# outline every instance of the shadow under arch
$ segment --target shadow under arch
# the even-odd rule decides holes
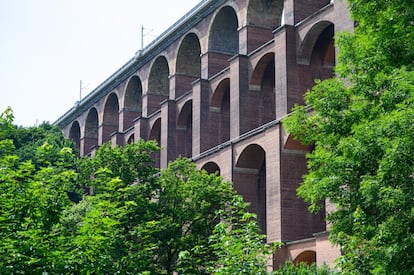
[[[263,55],[255,67],[252,74],[249,85],[249,93],[245,96],[248,98],[242,99],[250,104],[244,104],[249,107],[244,112],[246,116],[250,116],[248,120],[243,120],[241,128],[243,133],[263,125],[276,119],[276,106],[275,83],[275,55],[271,52]]]
[[[299,64],[308,65],[311,63],[312,56],[314,52],[315,48],[318,44],[324,44],[322,48],[317,50],[325,52],[328,50],[329,45],[331,51],[333,47],[334,29],[334,25],[332,22],[324,20],[319,22],[312,26],[305,36],[300,46],[298,51],[297,60]],[[326,41],[321,41],[317,42],[322,38],[324,40],[328,40],[328,44]],[[334,52],[329,52],[330,55],[334,54]]]
[[[102,143],[106,143],[106,142],[110,141],[112,133],[120,131],[119,130],[119,102],[118,97],[115,93],[111,93],[107,98],[106,101],[103,114],[102,133]]]
[[[153,124],[150,131],[148,138],[148,140],[153,140],[157,142],[158,146],[161,146],[161,118],[158,118]],[[154,152],[152,156],[154,160],[154,163],[155,167],[160,168],[160,150]]]
[[[230,140],[230,83],[230,79],[226,78],[221,81],[215,90],[211,97],[210,104],[210,113],[209,122],[211,137],[211,147],[213,147]]]
[[[74,121],[71,126],[69,134],[69,138],[75,143],[75,147],[78,151],[77,154],[80,154],[80,138],[81,134],[80,129],[80,125],[78,121]]]
[[[307,250],[302,252],[293,260],[293,264],[298,265],[303,262],[304,263],[308,265],[311,265],[312,263],[316,263],[316,252],[312,250]]]
[[[201,170],[205,170],[208,174],[215,174],[220,175],[220,167],[214,162],[210,162],[212,161],[205,163],[201,168]]]
[[[162,56],[158,56],[153,63],[150,70],[148,81],[148,90],[145,96],[147,97],[147,117],[151,114],[160,109],[160,103],[164,100],[169,98],[170,84],[170,74],[169,65],[166,57]]]
[[[266,154],[264,149],[258,144],[250,144],[242,151],[235,164],[233,180],[235,190],[241,195],[246,202],[250,203],[249,210],[257,215],[259,226],[263,234],[266,234],[266,228],[267,224],[266,219]]]
[[[135,75],[135,76],[131,77],[128,82],[125,89],[123,109],[123,129],[124,131],[128,129],[134,125],[134,119],[142,115],[142,83],[139,77]]]
[[[233,8],[229,6],[222,7],[215,16],[210,26],[208,40],[208,51],[206,57],[208,64],[208,75],[203,77],[207,78],[216,74],[226,68],[229,67],[230,63],[229,59],[239,53],[239,34],[238,30],[239,26],[237,14]]]
[[[99,130],[98,132],[99,122],[97,109],[93,107],[88,112],[85,123],[84,137],[83,152],[81,152],[81,155],[85,156],[91,152],[93,148],[94,147],[98,146],[98,138]]]
[[[177,143],[177,149],[176,151],[178,156],[186,157],[190,158],[192,155],[192,100],[188,100],[183,106],[180,111],[178,115],[176,127],[177,137],[176,135]]]
[[[288,109],[292,109],[295,104],[305,105],[304,98],[304,94],[307,90],[311,90],[314,85],[316,80],[323,80],[334,77],[335,56],[334,39],[334,24],[329,21],[322,21],[317,23],[309,30],[300,46],[298,54],[298,81],[300,84],[300,89],[288,95]]]
[[[272,0],[268,1],[258,0],[249,0],[247,12],[247,21],[248,25],[252,25],[265,27],[270,29],[270,31],[277,28],[281,25],[282,18],[284,5],[284,0]]]
[[[175,79],[175,96],[176,98],[191,90],[192,88],[192,82],[193,82],[201,77],[201,48],[198,36],[193,33],[188,33],[182,41],[177,54],[176,68]]]

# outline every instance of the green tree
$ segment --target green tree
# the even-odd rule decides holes
[[[296,265],[291,262],[286,262],[285,264],[276,271],[275,270],[274,275],[332,275],[337,274],[339,275],[340,273],[330,270],[330,268],[325,265],[320,266],[322,267],[317,267],[314,263],[310,265],[308,265],[302,262]]]
[[[216,257],[208,270],[213,274],[231,275],[232,274],[271,274],[267,267],[272,254],[275,250],[280,247],[280,243],[276,243],[272,246],[265,243],[265,236],[260,233],[255,214],[247,213],[246,210],[248,205],[243,201],[241,197],[238,196],[233,198],[231,204],[224,210],[219,211],[220,222],[215,227],[213,233],[210,237],[210,245],[213,249],[213,252]]]
[[[230,256],[224,252],[231,246],[221,247],[220,238],[226,238],[226,243],[230,244],[231,240],[246,255],[239,259],[234,258],[243,254],[231,255],[232,261],[259,269],[265,270],[264,255],[269,253],[255,221],[247,212],[247,206],[235,192],[230,183],[222,180],[219,176],[201,171],[188,159],[179,159],[169,164],[168,168],[159,171],[153,168],[152,153],[159,148],[152,142],[141,141],[122,147],[105,145],[100,148],[95,157],[82,159],[78,161],[79,176],[78,181],[83,185],[93,187],[93,196],[85,196],[80,203],[65,211],[60,227],[56,227],[57,234],[61,236],[61,245],[64,249],[61,255],[60,269],[76,273],[114,273],[119,272],[133,274],[147,273],[152,274],[171,274],[175,271],[185,274],[209,274],[224,263],[229,262]],[[222,235],[224,228],[227,235]]]
[[[56,264],[60,270],[70,273],[88,273],[92,274],[115,273],[121,270],[126,273],[135,265],[139,266],[139,262],[134,262],[132,249],[141,246],[142,240],[138,239],[135,244],[131,247],[130,235],[134,226],[141,223],[145,217],[145,213],[150,211],[152,184],[158,171],[152,165],[151,153],[159,148],[152,142],[140,142],[121,147],[117,146],[112,149],[109,143],[101,146],[94,158],[81,158],[76,161],[76,168],[78,173],[77,184],[88,190],[89,195],[85,194],[80,202],[64,212],[61,222],[55,229],[56,234],[60,236],[60,242],[59,260]],[[145,251],[137,250],[145,256]],[[130,272],[134,273],[135,268]]]
[[[14,140],[7,137],[12,137],[16,128],[12,125],[13,117],[11,109],[7,109],[0,117],[0,233],[0,274],[40,274],[49,272],[54,269],[53,264],[54,251],[58,249],[55,244],[56,237],[53,232],[53,226],[59,222],[62,211],[72,204],[67,193],[69,190],[73,190],[73,184],[75,176],[75,172],[69,168],[74,164],[74,156],[69,148],[56,148],[45,142],[40,147],[32,148],[32,155],[36,156],[37,166],[29,159],[22,159],[18,156]]]
[[[48,152],[48,158],[54,157],[58,158],[60,149],[67,147],[71,148],[76,154],[74,144],[71,140],[64,138],[61,129],[46,122],[42,122],[39,126],[26,127],[11,125],[6,133],[3,134],[3,139],[7,139],[12,141],[14,146],[14,153],[18,156],[21,161],[31,160],[36,166],[42,165],[42,161],[45,156],[39,155],[37,148],[41,146],[45,143],[47,143],[52,146]]]
[[[8,108],[0,117],[0,228],[0,274],[171,274],[176,271],[182,274],[265,274],[267,258],[272,250],[264,243],[265,237],[261,235],[254,215],[247,213],[247,205],[234,191],[231,184],[218,176],[201,171],[188,159],[178,159],[161,171],[154,168],[151,156],[159,148],[155,143],[142,141],[122,147],[106,144],[101,146],[93,158],[76,158],[61,132],[45,124],[39,127],[26,128],[13,126],[13,112]],[[88,191],[74,200],[73,193],[80,187]]]
[[[414,210],[413,206],[414,188],[414,71],[414,5],[410,0],[374,1],[348,0],[353,18],[358,23],[353,34],[346,33],[338,36],[335,42],[339,48],[339,61],[336,68],[338,78],[320,82],[305,95],[306,104],[311,107],[312,111],[305,107],[295,107],[293,114],[283,122],[287,130],[304,143],[314,145],[314,150],[308,154],[308,173],[304,178],[304,183],[298,188],[298,194],[311,204],[311,210],[316,211],[320,209],[320,201],[327,199],[336,205],[336,210],[327,217],[332,224],[330,240],[341,245],[343,256],[338,260],[344,274],[414,274],[414,257],[411,251],[414,246]]]

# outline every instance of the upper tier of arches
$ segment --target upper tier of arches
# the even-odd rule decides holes
[[[193,117],[193,112],[187,111],[203,108],[209,109],[204,113],[208,123],[204,126],[210,130],[210,140],[201,146],[203,151],[228,141],[235,136],[231,131],[233,116],[239,116],[238,134],[242,134],[277,119],[278,97],[276,82],[279,77],[276,67],[287,60],[279,60],[278,48],[271,46],[263,50],[265,45],[270,45],[283,23],[286,12],[283,0],[247,0],[245,1],[228,1],[179,38],[123,81],[113,88],[112,91],[93,104],[68,125],[69,135],[76,143],[83,155],[87,155],[93,148],[111,140],[121,144],[127,143],[134,139],[154,137],[153,129],[148,127],[137,130],[136,121],[142,118],[161,118],[161,105],[167,101],[190,100],[186,112]],[[290,105],[303,102],[303,93],[313,85],[315,78],[323,79],[332,76],[335,59],[334,38],[335,26],[333,21],[331,17],[312,23],[304,38],[296,40],[295,56],[299,66],[296,70],[298,84],[307,88],[292,92]],[[230,68],[232,60],[240,56],[245,56],[248,61],[244,74],[248,88],[244,91],[236,89],[243,81],[238,78],[239,83],[235,83]],[[200,103],[191,100],[194,89],[202,79],[211,81],[207,107],[193,105]],[[188,125],[186,132],[186,141],[193,141],[193,132]],[[239,109],[237,114],[232,110],[236,91],[238,99]],[[182,152],[175,153],[192,157],[192,148],[187,148]],[[156,141],[161,142],[162,129],[159,124]],[[176,120],[173,129],[181,129],[183,124]],[[329,3],[320,1],[316,4],[319,8]],[[175,142],[177,148],[185,146],[180,144],[181,139]],[[175,118],[182,116],[177,107]],[[218,85],[214,84],[215,79],[221,79]],[[124,141],[117,134],[125,134]]]

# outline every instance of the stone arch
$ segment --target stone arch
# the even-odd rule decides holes
[[[296,95],[292,94],[291,98],[292,98],[290,106],[293,107],[293,104],[304,104],[303,94],[314,86],[316,79],[323,80],[334,76],[333,66],[335,65],[334,31],[334,25],[329,21],[321,21],[312,26],[306,35],[300,47],[298,58],[298,62],[303,66],[299,66],[298,80],[300,84],[301,90]]]
[[[184,38],[181,43],[177,54],[175,82],[176,96],[177,97],[192,89],[192,82],[200,78],[201,76],[201,48],[200,44],[199,39],[196,34],[192,33],[188,33]]]
[[[243,125],[242,126],[243,132],[251,130],[272,121],[276,118],[276,110],[275,103],[276,105],[275,86],[275,58],[274,53],[266,53],[258,62],[253,71],[249,85],[249,92],[245,100],[249,103],[245,105],[249,108],[243,112],[248,119],[242,121]]]
[[[132,134],[128,137],[127,142],[127,144],[131,144],[134,143],[135,139],[135,135],[133,134]]]
[[[169,67],[167,59],[163,56],[157,57],[152,65],[149,76],[148,83],[148,94],[162,95],[168,97],[169,93]]]
[[[178,116],[177,123],[177,128],[176,126],[177,134],[176,138],[177,140],[177,152],[179,156],[186,157],[192,157],[192,100],[188,100],[183,106],[180,111]]]
[[[229,6],[225,6],[217,13],[214,19],[210,28],[209,39],[209,51],[216,52],[233,55],[237,54],[239,50],[239,46],[238,27],[239,27],[237,14],[233,8]]]
[[[334,47],[334,25],[332,22],[324,20],[316,23],[311,28],[305,36],[299,48],[298,55],[298,63],[306,65],[310,64],[313,56],[316,53],[322,54],[323,58],[321,59],[326,59],[327,64],[333,65],[334,61],[335,54]],[[333,60],[331,59],[333,54]]]
[[[262,82],[266,70],[269,64],[272,62],[274,67],[275,57],[275,56],[273,52],[269,52],[269,53],[264,54],[256,65],[251,76],[250,87],[251,90],[260,90],[260,86]]]
[[[246,146],[240,154],[235,164],[233,181],[235,190],[243,197],[246,202],[250,203],[249,211],[257,214],[258,222],[263,234],[266,234],[266,154],[264,149],[258,144],[251,144]]]
[[[125,130],[133,126],[135,117],[136,118],[142,115],[142,82],[138,76],[134,75],[134,76],[130,78],[126,86],[124,95],[123,124],[123,129]]]
[[[211,136],[216,139],[213,146],[220,144],[229,140],[230,138],[230,79],[226,78],[221,81],[214,92],[211,98],[210,109],[210,117],[209,121],[211,125],[210,126],[210,132],[213,133]]]
[[[312,250],[307,250],[302,252],[298,255],[297,255],[293,261],[294,264],[297,265],[303,262],[304,263],[308,265],[311,265],[312,263],[316,263],[316,252]]]
[[[158,118],[153,124],[150,131],[149,136],[149,140],[155,140],[160,146],[161,138],[161,118]]]
[[[274,30],[282,25],[284,0],[247,0],[247,6],[246,13],[240,13],[245,17],[244,19],[245,25],[241,26],[239,30],[241,39],[247,39],[240,44],[240,53],[244,54],[248,54],[254,51],[266,43],[274,39],[273,29]]]
[[[283,14],[284,0],[249,0],[247,12],[247,24],[251,26],[256,26],[268,28],[272,30],[280,26]]]
[[[199,40],[196,34],[192,33],[188,33],[184,38],[181,43],[177,54],[176,73],[183,74],[191,76],[200,77],[201,71],[201,58],[200,60],[201,48]]]
[[[207,162],[202,166],[201,170],[205,170],[208,174],[215,174],[220,175],[220,167],[214,162]]]
[[[151,128],[148,139],[156,141],[159,146],[161,146],[161,118],[157,118],[159,119],[156,119]],[[153,157],[155,163],[155,167],[160,167],[160,151],[156,151],[158,152],[154,152],[152,157]]]
[[[313,48],[313,49],[310,61],[311,64],[316,63],[320,63],[323,67],[328,68],[333,68],[335,64],[335,58],[334,35],[334,25],[330,24],[321,32]]]
[[[160,56],[156,58],[151,67],[148,80],[148,90],[146,94],[147,117],[160,109],[160,103],[164,100],[169,98],[170,82],[170,72],[168,63],[166,57]]]
[[[118,132],[119,130],[119,102],[118,97],[115,93],[111,93],[107,98],[105,103],[103,115],[102,132],[102,144],[111,140],[111,136],[114,132]]]
[[[73,121],[73,122],[70,129],[69,134],[69,138],[73,140],[75,144],[75,148],[78,150],[77,154],[81,153],[80,152],[80,138],[81,134],[80,129],[80,125],[78,121]]]
[[[298,151],[307,152],[311,152],[313,146],[311,145],[305,145],[303,144],[292,135],[294,134],[286,134],[286,136],[284,139],[283,149],[287,150]]]
[[[88,113],[85,123],[84,138],[83,152],[85,152],[81,155],[86,155],[90,152],[92,151],[93,147],[98,146],[98,138],[99,130],[98,132],[99,122],[98,113],[96,109],[97,108],[91,108]]]

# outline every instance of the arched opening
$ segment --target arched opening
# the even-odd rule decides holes
[[[296,265],[298,265],[303,262],[304,263],[308,265],[311,265],[312,263],[316,263],[316,252],[314,251],[308,250],[302,252],[294,259],[293,263]]]
[[[208,75],[211,76],[219,72],[229,66],[229,58],[239,53],[238,19],[236,13],[232,7],[226,6],[221,9],[216,15],[210,29],[209,35],[208,58],[209,68]]]
[[[247,39],[247,52],[249,53],[256,49],[265,43],[273,39],[273,30],[280,26],[282,23],[284,0],[249,0],[247,11],[246,23],[246,27],[244,27],[243,31],[246,32],[249,39]]]
[[[218,85],[214,93],[211,98],[210,111],[210,128],[211,138],[216,140],[212,145],[212,147],[225,142],[230,139],[230,79],[226,78]]]
[[[245,125],[242,125],[243,132],[245,132],[270,122],[276,119],[275,94],[275,62],[274,53],[266,53],[260,60],[254,69],[249,87],[249,94],[247,98],[242,100],[247,100],[248,104],[245,105],[249,108],[243,112],[249,119],[245,119],[241,122]]]
[[[80,126],[78,122],[79,121],[74,121],[71,126],[69,134],[69,138],[73,140],[75,144],[75,148],[78,150],[77,155],[79,155],[80,151]]]
[[[159,146],[161,146],[161,118],[158,118],[154,123],[150,131],[149,136],[149,140],[153,140],[156,141]],[[155,164],[155,167],[160,167],[160,151],[156,151],[158,152],[154,152],[152,156],[154,160]]]
[[[329,24],[320,34],[317,39],[312,51],[311,59],[310,60],[310,64],[312,64],[326,68],[332,68],[335,64],[335,59],[334,36],[334,24]]]
[[[127,140],[127,144],[131,144],[135,142],[134,141],[135,139],[134,134],[131,134]]]
[[[142,86],[141,81],[138,76],[133,76],[128,82],[125,92],[124,100],[123,121],[123,127],[124,131],[133,126],[134,119],[140,116],[142,112]]]
[[[176,97],[177,97],[192,89],[192,82],[200,78],[201,74],[201,49],[198,37],[193,33],[189,33],[191,34],[186,35],[182,42],[178,51],[177,58],[176,69],[175,82]]]
[[[236,13],[233,8],[227,6],[222,8],[216,16],[210,30],[209,47],[209,51],[224,53],[228,54],[233,55],[237,54],[239,49],[238,24],[238,19]]]
[[[106,143],[106,142],[110,141],[112,133],[120,131],[119,130],[119,107],[118,98],[116,94],[115,93],[111,93],[107,98],[104,109],[103,117],[102,132],[102,143]]]
[[[233,182],[235,190],[241,195],[246,202],[250,203],[249,209],[252,213],[256,213],[260,228],[263,234],[266,234],[266,158],[264,149],[260,146],[256,144],[251,144],[244,149],[238,158],[235,166]]]
[[[169,97],[170,84],[169,83],[169,68],[167,60],[164,56],[159,56],[154,62],[151,68],[148,80],[147,105],[147,116],[156,111],[160,109],[160,102]]]
[[[85,125],[84,143],[83,154],[83,155],[87,155],[93,148],[94,147],[98,145],[98,113],[95,107],[89,110],[86,120]]]
[[[168,63],[165,57],[161,56],[155,60],[155,61],[152,66],[149,77],[148,88],[148,94],[167,96],[169,95],[169,70]]]
[[[192,154],[192,100],[188,100],[183,106],[178,116],[176,129],[177,133],[177,152],[179,156],[191,158]]]
[[[281,22],[284,4],[284,0],[269,0],[265,1],[261,0],[250,0],[248,5],[247,16],[247,22],[249,26],[258,26],[269,29],[271,34],[273,29],[278,28],[281,24]]]
[[[299,50],[298,57],[298,62],[301,64],[299,72],[299,80],[302,93],[299,98],[301,101],[292,102],[292,108],[294,103],[303,104],[303,95],[307,90],[312,88],[315,84],[315,80],[318,79],[323,80],[334,76],[333,68],[335,65],[334,31],[334,25],[328,21],[321,21],[314,25],[306,35]]]
[[[214,162],[207,162],[202,166],[201,170],[205,170],[208,174],[215,174],[220,175],[220,169],[218,165]]]
[[[305,145],[303,144],[292,135],[294,134],[288,134],[284,141],[283,149],[286,150],[298,151],[307,152],[311,152],[313,146],[311,145]]]

